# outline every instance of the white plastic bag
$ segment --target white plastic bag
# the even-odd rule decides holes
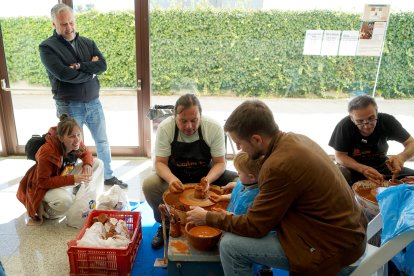
[[[111,210],[130,211],[130,207],[127,195],[118,185],[114,185],[114,186],[104,193],[100,195],[97,201],[97,205],[96,209],[105,210]]]
[[[75,197],[73,205],[69,209],[66,214],[66,221],[67,225],[77,228],[82,228],[88,215],[89,215],[90,211],[96,207],[96,202],[97,194],[96,190],[92,189],[91,190],[91,186],[87,186],[84,184],[82,184],[79,189]]]
[[[89,183],[81,184],[79,189],[75,197],[73,204],[69,209],[66,214],[66,221],[67,225],[77,228],[82,228],[91,210],[96,207],[96,201],[98,196],[102,193],[104,184],[103,173],[103,164],[101,160],[94,158],[92,178]],[[76,174],[81,172],[81,166],[78,171],[74,170],[73,173]]]
[[[112,237],[106,238],[106,231],[104,225],[100,222],[96,222],[89,228],[87,228],[82,238],[77,241],[77,246],[84,247],[110,248],[124,248],[128,247],[131,241],[128,234],[124,234],[122,230],[116,229],[116,234]],[[125,221],[121,221],[123,222],[117,224],[118,228],[126,227]]]

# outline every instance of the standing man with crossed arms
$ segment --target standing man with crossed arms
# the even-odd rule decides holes
[[[126,188],[128,185],[114,176],[111,167],[111,153],[106,131],[106,124],[103,109],[99,97],[100,85],[98,75],[106,71],[107,67],[106,61],[93,40],[79,35],[76,31],[76,25],[74,13],[71,7],[64,4],[56,4],[51,10],[52,23],[54,28],[53,35],[42,42],[39,47],[41,61],[44,65],[47,71],[51,85],[54,100],[56,105],[58,118],[65,113],[74,118],[82,129],[84,123],[89,129],[95,142],[98,158],[102,160],[104,164],[104,171],[105,185],[118,185],[122,188]]]

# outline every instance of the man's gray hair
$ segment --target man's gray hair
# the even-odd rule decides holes
[[[377,104],[374,98],[368,95],[362,95],[354,98],[349,102],[348,107],[348,111],[349,113],[355,110],[363,109],[369,106],[369,105],[373,105],[377,111]]]
[[[56,18],[56,15],[62,12],[63,11],[68,11],[72,13],[73,13],[73,9],[69,6],[65,4],[61,3],[59,3],[52,7],[51,11],[51,15],[53,22]]]

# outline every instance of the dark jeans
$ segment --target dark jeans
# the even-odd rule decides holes
[[[337,276],[347,276],[351,274],[356,268],[356,266],[348,266],[343,268],[342,268],[340,272],[335,275]]]
[[[349,169],[339,164],[337,164],[338,167],[350,186],[351,186],[356,182],[361,180],[365,180],[366,178],[364,175],[354,170]],[[392,174],[388,169],[385,164],[384,165],[379,167],[375,168],[379,172],[384,175],[384,179],[387,180],[392,178]],[[414,170],[406,167],[403,167],[397,178],[400,179],[405,177],[414,175]]]
[[[0,276],[6,276],[6,274],[3,266],[0,260]]]

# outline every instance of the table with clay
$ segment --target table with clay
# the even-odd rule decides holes
[[[224,275],[220,260],[218,245],[211,250],[207,251],[201,251],[192,247],[187,237],[185,230],[185,223],[184,220],[180,226],[181,232],[181,236],[177,237],[169,237],[168,246],[168,275]],[[175,195],[164,195],[164,200],[168,208],[180,207],[181,211],[180,216],[183,221],[183,218],[185,211],[189,210],[189,206],[199,206],[208,209],[215,207],[225,209],[227,204],[228,203],[215,203],[207,199],[198,199],[194,197],[194,189],[190,186],[185,185],[186,189],[182,193]],[[209,193],[213,192],[217,193],[221,192],[220,187],[210,187]]]
[[[218,246],[217,246],[211,250],[207,251],[201,251],[196,249],[191,246],[188,240],[183,226],[181,226],[181,230],[182,236],[175,238],[169,236],[168,249],[168,261],[180,261],[203,262],[220,262],[219,251]]]

